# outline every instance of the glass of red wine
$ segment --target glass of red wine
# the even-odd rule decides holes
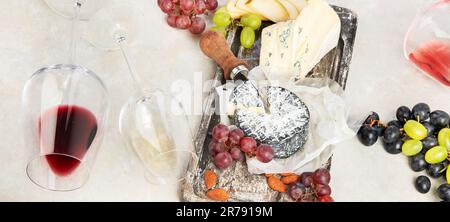
[[[30,151],[30,158],[26,168],[26,172],[31,181],[43,188],[58,191],[70,191],[81,187],[88,179],[90,170],[95,160],[96,155],[101,143],[109,109],[109,98],[105,85],[95,73],[80,65],[75,65],[76,49],[78,38],[77,26],[82,9],[81,1],[73,1],[74,15],[72,25],[72,31],[71,50],[68,64],[60,64],[44,67],[35,72],[26,83],[23,92],[22,99],[26,120],[26,144]]]
[[[26,113],[27,128],[26,139],[30,151],[31,157],[26,169],[27,175],[33,182],[42,187],[50,190],[67,191],[76,189],[82,186],[87,180],[96,155],[102,141],[104,128],[106,123],[109,104],[108,94],[104,84],[95,73],[81,66],[66,64],[61,64],[42,68],[33,74],[26,84],[23,93],[23,102]]]
[[[86,39],[98,48],[105,50],[120,50],[127,65],[131,81],[133,82],[134,90],[128,101],[121,110],[119,121],[119,131],[129,147],[135,151],[145,169],[145,176],[151,184],[175,184],[186,178],[188,166],[197,163],[197,156],[194,150],[193,138],[188,118],[182,103],[165,90],[155,90],[157,84],[146,85],[138,73],[133,64],[128,45],[139,40],[139,33],[150,25],[144,26],[144,15],[138,6],[130,2],[110,5],[100,10],[91,17],[88,23],[89,30],[97,30],[86,34]]]
[[[450,0],[439,0],[436,1],[419,12],[414,20],[407,33],[404,42],[404,52],[406,57],[420,70],[444,85],[450,87]]]

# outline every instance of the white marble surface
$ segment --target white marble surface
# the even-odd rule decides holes
[[[90,179],[83,188],[70,192],[54,192],[43,190],[29,181],[25,173],[25,169],[29,147],[25,147],[23,140],[23,128],[21,124],[21,90],[28,77],[39,68],[46,65],[67,62],[68,55],[70,22],[52,13],[41,0],[19,0],[11,1],[1,0],[0,5],[0,98],[1,102],[0,123],[0,201],[178,201],[180,195],[176,186],[153,186],[146,182],[142,175],[142,170],[133,152],[127,149],[119,136],[117,119],[120,108],[128,97],[131,87],[125,64],[119,51],[105,52],[93,47],[83,40],[79,45],[79,63],[96,72],[105,82],[113,99],[108,130]],[[403,104],[411,106],[424,100],[434,108],[450,111],[447,90],[420,74],[403,58],[402,47],[403,36],[418,8],[430,1],[424,0],[332,0],[331,3],[353,9],[360,17],[352,64],[345,97],[352,108],[351,117],[359,117],[374,109],[387,119],[393,118],[396,107]],[[380,144],[370,148],[362,147],[355,139],[338,145],[333,159],[332,174],[333,195],[337,201],[431,201],[437,199],[433,194],[421,195],[414,190],[413,181],[418,174],[409,169],[406,158],[401,155],[393,156],[386,153]],[[215,66],[209,59],[202,55],[198,47],[198,40],[187,32],[175,30],[167,26],[163,16],[156,5],[156,1],[144,0],[135,0],[145,13],[147,27],[142,38],[130,50],[138,71],[144,74],[146,83],[167,86],[172,80],[183,79],[192,82],[197,78],[210,79]],[[199,116],[194,116],[191,120],[194,127],[198,126]],[[440,183],[433,181],[433,188]]]

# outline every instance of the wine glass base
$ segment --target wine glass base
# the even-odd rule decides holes
[[[108,6],[97,11],[90,19],[88,25],[88,29],[93,31],[86,33],[86,40],[96,47],[106,51],[116,50],[120,49],[119,41],[124,40],[131,45],[138,39],[140,39],[141,32],[149,27],[144,27],[144,14],[136,4],[127,2],[128,3],[121,3]]]
[[[106,0],[44,0],[44,1],[53,12],[65,18],[70,19],[74,18],[75,16],[74,9],[74,5],[78,2],[82,4],[82,7],[80,13],[80,20],[87,20],[99,10],[104,5],[105,1]]]

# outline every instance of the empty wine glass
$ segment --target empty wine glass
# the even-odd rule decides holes
[[[404,49],[405,57],[423,72],[444,85],[450,86],[450,0],[439,0],[428,6],[419,12],[410,27],[405,37],[404,44]]]
[[[59,64],[42,68],[35,72],[26,83],[23,91],[22,100],[25,113],[27,133],[25,135],[26,144],[29,148],[31,156],[26,168],[26,173],[32,182],[46,189],[58,191],[70,191],[81,187],[87,180],[98,150],[102,142],[109,109],[109,98],[105,85],[95,73],[79,65],[71,64]],[[78,38],[77,24],[80,10],[83,5],[79,2],[73,5],[75,15],[73,19],[71,49],[69,61],[74,62],[76,57],[76,45]]]
[[[100,10],[89,20],[88,29],[97,31],[86,33],[86,39],[94,45],[105,50],[120,49],[128,68],[134,88],[132,95],[122,109],[120,114],[119,121],[120,132],[129,147],[134,150],[145,168],[145,175],[149,182],[155,184],[172,184],[182,181],[187,175],[188,165],[197,163],[197,157],[195,153],[188,119],[181,103],[168,93],[159,90],[147,89],[132,64],[128,51],[128,44],[139,36],[139,31],[144,30],[143,14],[136,5],[130,3],[111,5]]]

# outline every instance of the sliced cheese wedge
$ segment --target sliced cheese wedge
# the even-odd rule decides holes
[[[285,23],[281,22],[267,27],[262,30],[261,39],[262,42],[260,54],[260,65],[266,67],[272,67],[278,63],[277,55],[278,56],[279,55],[278,51],[277,51],[279,47],[278,40],[278,28],[284,24]]]
[[[253,9],[246,4],[253,0],[237,0],[236,7],[239,8],[239,9],[247,12],[246,14],[254,14],[260,16],[261,20],[265,20],[263,21],[270,20],[263,15]]]
[[[247,14],[248,12],[237,7],[237,4],[238,0],[229,0],[227,3],[226,7],[232,18],[238,18],[242,17],[242,16]]]
[[[289,0],[290,2],[291,3],[296,7],[299,12],[305,8],[310,0]]]
[[[292,49],[294,49],[291,65],[292,73],[288,74],[291,76],[293,75],[297,78],[304,78],[320,61],[328,52],[337,46],[340,34],[341,24],[339,17],[334,10],[330,7],[326,1],[322,0],[310,0],[309,4],[303,9],[301,14],[296,20],[294,38],[293,36],[294,41]]]
[[[296,19],[299,14],[299,10],[297,9],[295,5],[288,0],[275,0],[277,1],[281,4],[288,13],[289,17],[289,19],[293,19],[292,20]]]
[[[285,81],[294,78],[304,78],[327,53],[337,45],[340,34],[340,19],[332,8],[323,0],[311,0],[309,4],[304,8],[296,20],[289,21],[270,26],[264,29],[263,33],[260,60],[260,65],[267,70],[276,73],[270,73],[271,79],[283,80]],[[264,38],[264,35],[269,35],[269,33],[276,36],[273,38]]]
[[[285,21],[289,19],[289,15],[287,11],[285,9],[278,1],[272,0],[249,0],[246,5],[252,10],[253,10],[257,12],[272,21],[275,22]]]
[[[273,71],[278,70],[281,72],[285,72],[289,73],[290,69],[289,62],[293,60],[293,56],[295,59],[295,50],[292,48],[294,39],[294,32],[295,20],[289,20],[280,25],[277,29],[277,37],[276,41],[278,44],[277,48],[277,52],[275,55],[277,67],[273,67]]]

